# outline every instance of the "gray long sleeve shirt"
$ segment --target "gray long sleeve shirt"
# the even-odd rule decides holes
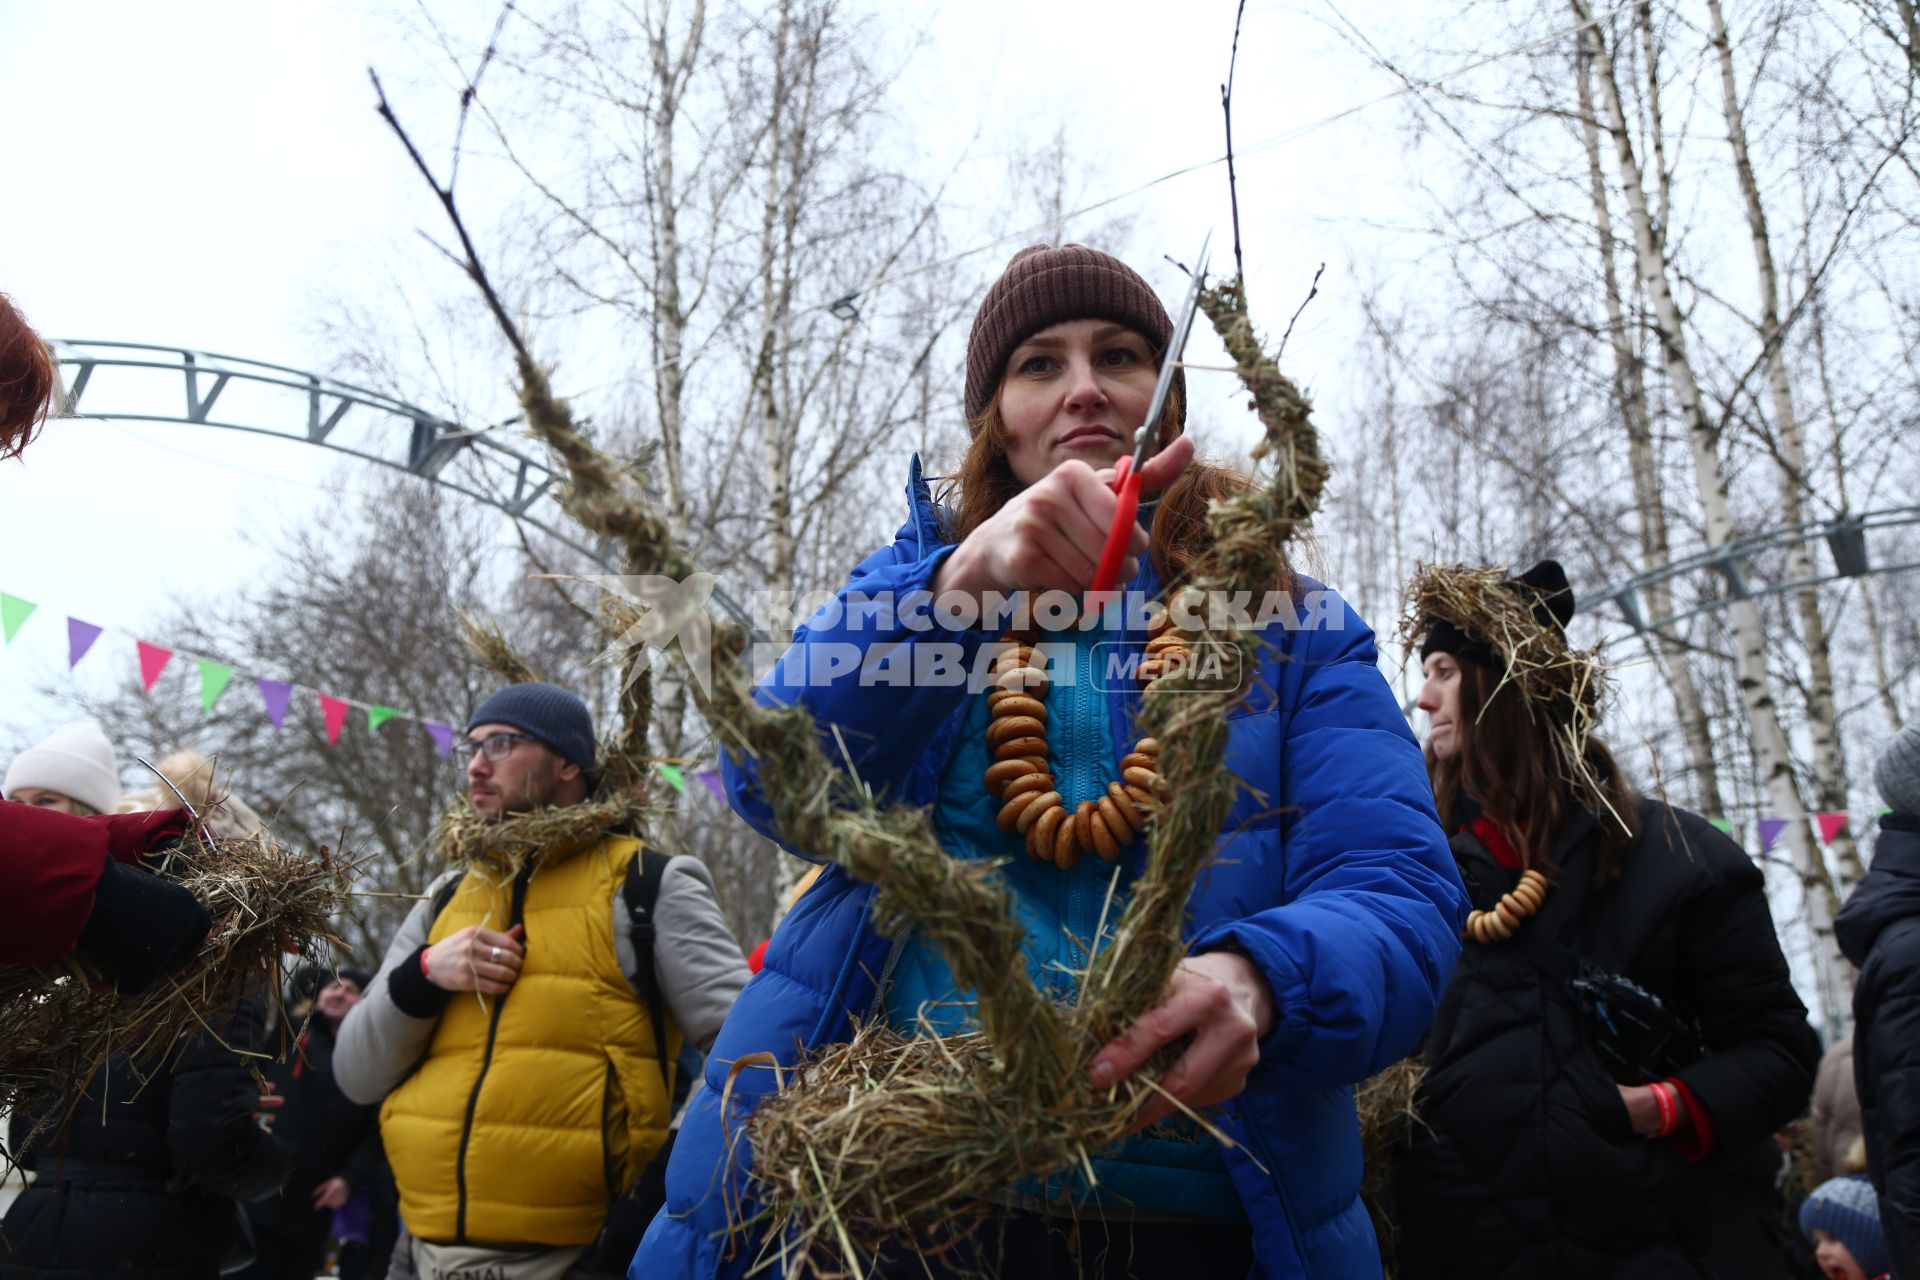
[[[689,1042],[708,1049],[749,974],[746,961],[720,910],[708,868],[696,858],[677,855],[664,870],[654,914],[654,969],[670,1016]],[[365,995],[340,1025],[333,1061],[336,1078],[343,1092],[357,1103],[375,1104],[406,1078],[427,1051],[439,1016],[414,1017],[393,1001],[391,974],[426,944],[433,922],[433,896],[460,872],[448,870],[429,886],[427,900],[416,904],[397,933]],[[621,970],[631,976],[636,966],[630,919],[622,895],[616,890],[608,903]]]

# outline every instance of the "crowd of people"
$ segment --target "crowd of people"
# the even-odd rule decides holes
[[[795,1066],[877,1020],[908,1039],[973,1030],[976,998],[928,936],[872,912],[873,889],[833,863],[817,869],[750,966],[726,924],[704,863],[653,849],[638,831],[582,823],[603,781],[597,726],[575,691],[513,683],[480,702],[456,745],[474,820],[522,836],[513,858],[457,859],[427,884],[374,971],[311,965],[291,975],[283,1041],[246,1005],[184,1042],[149,1081],[115,1062],[14,1120],[8,1151],[33,1178],[0,1227],[0,1276],[312,1277],[334,1251],[340,1275],[460,1280],[601,1280],[760,1274],[1379,1277],[1384,1242],[1398,1277],[1914,1277],[1920,1265],[1920,724],[1901,731],[1874,769],[1885,805],[1870,870],[1838,918],[1839,942],[1858,972],[1852,1037],[1823,1053],[1791,982],[1756,862],[1712,824],[1637,787],[1594,729],[1585,656],[1566,640],[1577,594],[1551,559],[1476,594],[1429,592],[1416,623],[1426,741],[1417,740],[1380,670],[1373,632],[1338,596],[1282,560],[1270,592],[1317,602],[1314,625],[1269,624],[1226,727],[1224,762],[1241,783],[1188,907],[1185,954],[1155,1005],[1088,1063],[1088,1088],[1108,1090],[1150,1065],[1160,1094],[1131,1133],[1074,1168],[1012,1184],[971,1209],[973,1229],[932,1256],[911,1247],[795,1258],[768,1236],[747,1120]],[[986,294],[968,337],[965,458],[938,494],[913,460],[900,533],[861,562],[757,690],[766,706],[799,706],[872,795],[926,809],[941,848],[1005,889],[1035,986],[1068,1004],[1142,876],[1163,744],[1138,734],[1143,690],[1190,648],[1177,613],[988,625],[997,607],[1086,589],[1116,516],[1113,470],[1159,402],[1121,585],[1148,601],[1188,582],[1211,548],[1207,510],[1252,481],[1193,455],[1181,373],[1158,400],[1176,325],[1142,277],[1111,255],[1069,244],[1023,250]],[[212,923],[192,895],[153,869],[187,821],[171,793],[123,803],[115,750],[98,726],[77,725],[15,757],[0,788],[0,964],[50,965],[77,951],[138,992],[192,955]],[[44,347],[0,298],[0,458],[24,448],[53,389]],[[1411,1056],[1421,1071],[1407,1143],[1365,1148],[1354,1087]],[[745,825],[805,860],[821,858],[780,826],[760,760],[728,755],[724,786]],[[202,815],[257,831],[259,820],[192,754],[168,762]],[[871,679],[878,662],[984,673],[984,680]],[[1362,1202],[1363,1149],[1391,1165],[1372,1206]],[[865,607],[880,599],[945,601],[933,616]]]

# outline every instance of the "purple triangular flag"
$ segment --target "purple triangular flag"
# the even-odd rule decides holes
[[[1780,835],[1789,824],[1787,819],[1768,817],[1760,817],[1757,822],[1762,854],[1769,852]]]
[[[103,628],[70,616],[68,620],[70,658],[70,671],[86,654],[92,645],[102,633]]]
[[[450,756],[453,745],[453,730],[449,725],[422,721],[422,725],[433,739],[440,754],[444,757]]]
[[[722,785],[720,774],[715,770],[702,770],[696,776],[712,794],[716,800],[725,801],[725,796]]]
[[[262,678],[258,678],[257,683],[270,718],[276,730],[281,728],[288,709],[292,687],[291,683]]]

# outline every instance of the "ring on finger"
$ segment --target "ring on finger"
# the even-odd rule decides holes
[[[496,945],[491,948],[490,957],[491,962],[497,964],[501,956],[501,949]]]

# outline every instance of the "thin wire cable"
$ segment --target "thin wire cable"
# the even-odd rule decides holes
[[[1393,90],[1237,149],[1236,159],[1266,152],[1390,101],[1443,84],[1509,58],[1524,55],[1558,43],[1636,6],[1634,0],[1627,0],[1583,22],[1517,46],[1479,58],[1430,79],[1404,84]],[[1185,165],[1126,190],[940,259],[880,277],[858,290],[801,308],[795,315],[824,311],[892,284],[951,265],[1013,242],[1024,242],[1067,221],[1093,213],[1177,179],[1227,162],[1225,153],[1215,157]],[[1327,6],[1349,26],[1353,24],[1331,3]]]

